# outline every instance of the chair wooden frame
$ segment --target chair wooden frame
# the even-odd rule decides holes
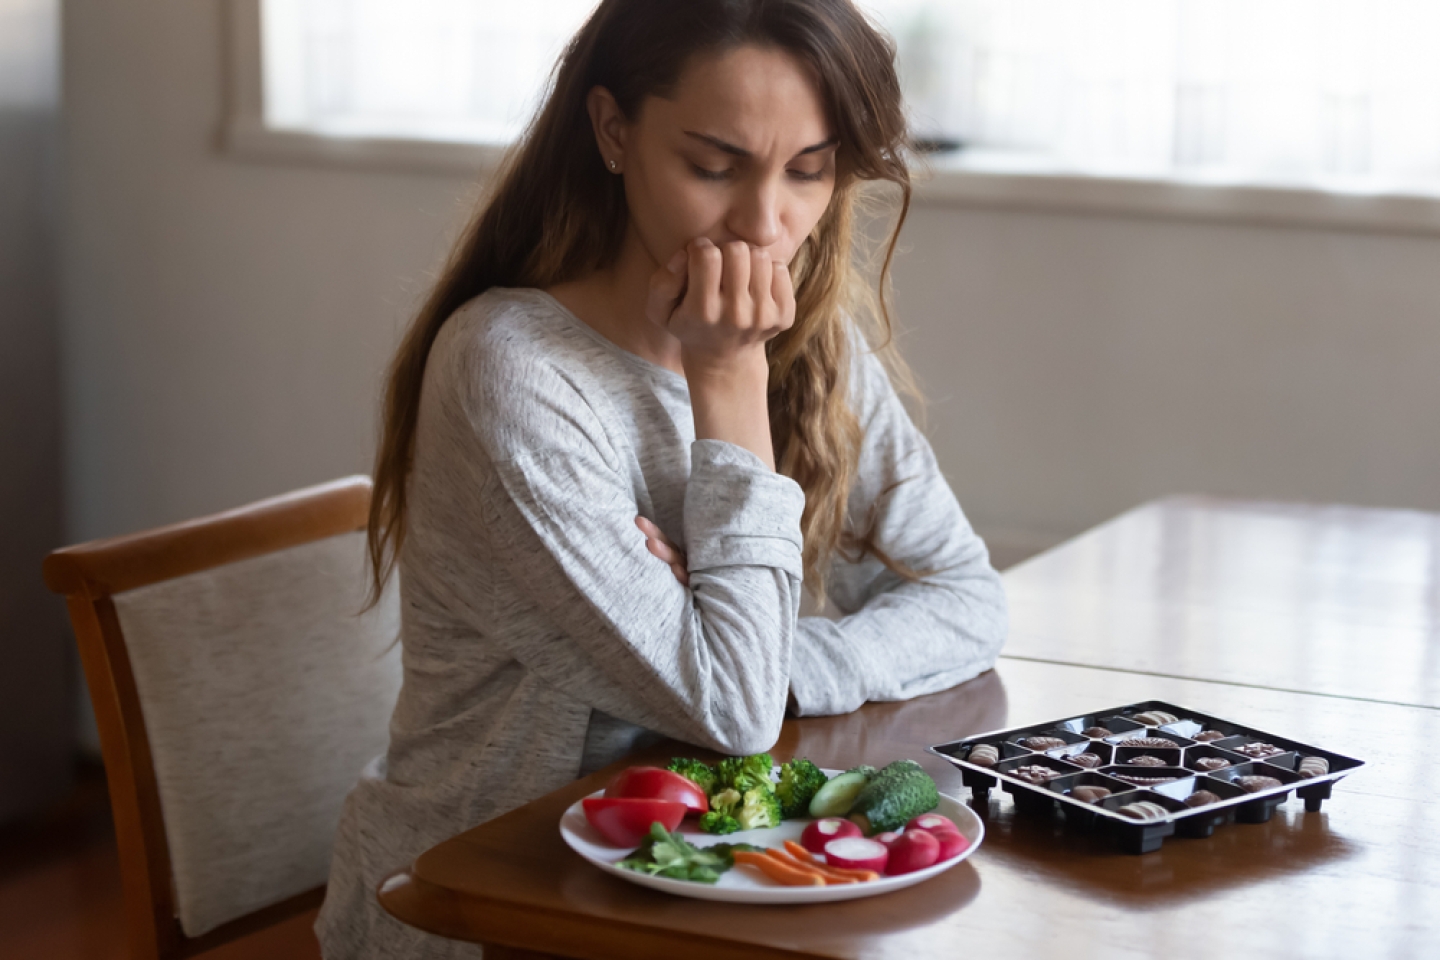
[[[128,940],[133,960],[170,960],[193,956],[308,910],[323,901],[324,885],[227,923],[197,938],[186,937],[176,915],[172,867],[148,736],[123,633],[112,600],[113,594],[365,528],[371,496],[371,479],[359,475],[311,487],[229,511],[139,533],[67,547],[50,553],[42,567],[48,589],[65,597],[95,713],[106,771],[121,868]]]

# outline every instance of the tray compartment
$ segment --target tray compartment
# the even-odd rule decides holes
[[[1145,769],[1151,765],[1133,763],[1139,757],[1152,757],[1164,762],[1155,766],[1177,767],[1181,766],[1182,747],[1144,747],[1126,746],[1122,741],[1114,747],[1113,764],[1119,766],[1132,766],[1138,769]]]
[[[1224,760],[1231,766],[1250,762],[1248,758],[1238,754],[1202,743],[1186,748],[1182,765],[1203,774],[1209,772],[1213,769],[1226,769],[1222,767],[1210,768],[1198,765],[1198,761],[1205,759],[1211,759]]]
[[[1157,848],[1168,835],[1206,836],[1231,819],[1241,822],[1265,822],[1292,790],[1305,801],[1306,811],[1318,810],[1337,780],[1364,766],[1362,761],[1164,701],[1150,700],[1045,723],[992,731],[928,748],[959,769],[976,802],[988,801],[988,792],[998,781],[1015,798],[1017,809],[1053,816],[1063,812],[1067,826],[1103,828],[1123,850],[1139,854]],[[1165,739],[1168,745],[1152,749],[1180,750],[1180,763],[1170,767],[1136,767],[1116,762],[1118,752],[1138,736]],[[1114,772],[1150,777],[1173,776],[1172,780],[1155,784],[1131,784],[1094,806],[1072,799],[1067,792],[1086,782],[1108,787]],[[1142,823],[1117,816],[1111,808],[1147,794],[1159,795],[1169,815],[1156,822]],[[1231,745],[1257,741],[1273,744],[1285,752],[1260,762],[1226,750],[1221,741],[1195,742],[1191,735],[1206,730],[1218,730]],[[1060,774],[1044,783],[1032,784],[1015,778],[1009,771],[1028,765],[1042,765]],[[969,751],[982,742],[996,745],[1002,759],[993,767],[981,767],[968,762]],[[1250,795],[1232,781],[1244,775],[1267,775],[1281,782],[1279,786]],[[1029,735],[1057,736],[1068,744],[1038,754],[1014,742]],[[1306,755],[1327,759],[1330,771],[1319,777],[1301,777],[1295,770]],[[1150,710],[1164,711],[1181,718],[1174,723],[1146,727],[1128,718]],[[1211,773],[1194,770],[1193,760],[1206,756],[1223,756],[1235,765]],[[1111,762],[1093,770],[1075,766],[1065,758],[1088,750]],[[1184,807],[1184,800],[1201,788],[1220,796],[1219,802],[1196,808]],[[1086,742],[1079,732],[1096,724],[1108,727],[1113,736]]]
[[[1084,769],[1092,770],[1112,763],[1115,748],[1111,745],[1097,740],[1090,740],[1076,744],[1072,744],[1062,748],[1058,748],[1045,752],[1050,756],[1070,762],[1075,762]],[[1090,754],[1098,757],[1100,763],[1090,766],[1076,762],[1073,758],[1082,754]]]

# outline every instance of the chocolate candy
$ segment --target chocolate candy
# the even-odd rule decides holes
[[[1195,760],[1194,765],[1196,769],[1204,771],[1212,771],[1225,768],[1231,766],[1230,761],[1219,757],[1201,757]]]
[[[1166,761],[1154,756],[1146,755],[1141,755],[1129,760],[1129,765],[1154,767],[1167,765]]]
[[[1138,737],[1118,742],[1122,746],[1127,746],[1149,748],[1172,748],[1177,746],[1176,742],[1164,738],[1150,737]]]
[[[972,748],[968,755],[969,762],[982,766],[993,766],[999,759],[999,750],[994,744],[981,744]]]
[[[1252,775],[1235,778],[1234,783],[1249,792],[1253,793],[1281,786],[1282,782],[1276,778],[1262,775]]]
[[[1022,745],[1032,750],[1041,751],[1062,747],[1067,745],[1063,739],[1046,736],[1032,736],[1017,741]]]
[[[1038,765],[1029,765],[1019,767],[1010,771],[1010,775],[1027,782],[1038,785],[1044,784],[1050,780],[1063,775],[1062,771],[1056,770],[1046,766]]]
[[[1281,754],[1287,751],[1267,743],[1253,742],[1232,749],[1237,752],[1255,759],[1261,759]]]
[[[1123,780],[1140,785],[1153,785],[1171,782],[1178,778],[1165,776],[1163,777],[1150,777],[1132,774],[1115,772],[1111,775]]]
[[[1092,726],[1081,731],[1081,735],[1089,738],[1096,739],[1112,736],[1112,732],[1103,726]]]
[[[1096,803],[1112,794],[1108,788],[1093,785],[1082,785],[1074,788],[1071,792],[1072,797],[1087,803]]]
[[[1102,759],[1096,754],[1085,752],[1066,757],[1065,759],[1072,763],[1089,768],[1094,768],[1101,765]]]
[[[1136,715],[1132,718],[1137,722],[1150,726],[1155,726],[1174,723],[1178,721],[1178,717],[1167,712],[1161,711],[1147,711]]]
[[[1224,733],[1216,730],[1206,730],[1195,735],[1193,739],[1199,742],[1208,742],[1226,738]]]
[[[1326,759],[1319,757],[1304,757],[1298,766],[1297,771],[1302,777],[1312,778],[1321,776],[1329,772],[1329,765]]]
[[[1168,815],[1169,811],[1162,805],[1149,801],[1139,801],[1116,808],[1115,812],[1126,817],[1139,820],[1160,818]]]
[[[1197,790],[1188,798],[1184,801],[1187,807],[1198,807],[1213,804],[1219,802],[1221,798],[1213,792],[1205,790]]]

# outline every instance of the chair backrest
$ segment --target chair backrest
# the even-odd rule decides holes
[[[364,525],[370,498],[369,478],[356,477],[300,491],[228,512],[151,531],[56,550],[44,562],[45,581],[54,592],[65,594],[96,715],[114,812],[132,953],[137,959],[187,957],[314,906],[322,900],[339,808],[368,760],[385,749],[389,720],[400,685],[398,602],[393,578],[379,604],[360,615],[366,593]]]

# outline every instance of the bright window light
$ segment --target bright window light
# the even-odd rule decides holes
[[[1435,0],[860,0],[898,42],[902,75],[916,130],[925,139],[962,142],[974,158],[996,158],[1003,165],[1099,174],[1308,185],[1346,191],[1398,190],[1440,193],[1440,3]],[[266,120],[271,127],[342,136],[372,136],[505,143],[516,137],[541,97],[558,54],[595,4],[589,0],[263,0]]]

